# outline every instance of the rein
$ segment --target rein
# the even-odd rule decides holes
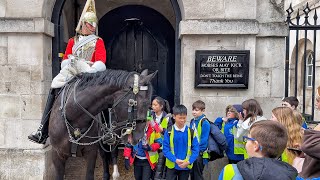
[[[132,93],[134,97],[128,100],[128,120],[118,123],[117,120],[115,126],[111,123],[109,128],[104,124],[96,117],[92,114],[80,104],[78,103],[76,95],[76,90],[79,83],[80,79],[75,82],[73,87],[73,99],[76,105],[86,114],[93,119],[91,124],[87,130],[82,134],[78,128],[74,128],[69,122],[66,117],[66,105],[72,93],[69,93],[68,97],[64,98],[64,94],[69,92],[72,85],[66,85],[63,90],[61,100],[61,105],[59,109],[62,110],[62,115],[64,118],[69,136],[69,141],[77,145],[84,145],[82,146],[91,145],[99,142],[102,140],[110,145],[112,140],[117,141],[114,137],[120,139],[126,135],[131,133],[132,130],[135,130],[137,121],[142,121],[145,119],[137,119],[137,103],[136,96],[139,91],[138,81],[139,83],[139,75],[134,74],[134,85],[128,89],[126,93],[122,96],[113,104],[112,108],[110,108],[109,113],[114,113],[114,109]],[[104,132],[102,136],[98,135],[97,137],[90,137],[85,135],[90,131],[93,126],[94,122],[96,122],[102,127],[104,127],[100,129]],[[88,138],[96,138],[96,140],[88,143],[84,143],[78,142],[85,137]],[[119,130],[117,129],[121,129],[121,134],[119,135],[113,131]],[[148,89],[142,86],[141,85],[140,90],[146,90]],[[73,137],[70,128],[74,130],[73,134],[77,137]],[[110,122],[112,122],[111,115],[110,116]],[[116,143],[115,141],[111,143]],[[127,81],[129,75],[126,80]]]
[[[61,105],[60,110],[62,110],[62,115],[64,118],[67,130],[69,137],[69,142],[73,143],[77,145],[81,145],[85,146],[88,145],[92,145],[100,141],[104,138],[104,136],[98,137],[92,137],[94,138],[98,138],[97,140],[87,143],[80,143],[79,141],[85,137],[89,138],[93,138],[91,137],[86,136],[87,134],[91,129],[92,128],[95,121],[99,122],[99,120],[94,117],[94,119],[88,129],[81,135],[81,131],[77,128],[75,128],[71,125],[67,119],[66,114],[66,105],[72,93],[69,93],[69,96],[65,98],[65,103],[61,103]],[[67,86],[65,86],[62,93],[62,99],[64,99],[64,93],[68,93],[70,89],[71,85]],[[77,137],[75,138],[73,137],[71,132],[70,130],[70,126],[74,131],[75,136],[80,136],[78,139]],[[73,92],[75,93],[75,90],[76,86],[79,82],[79,80],[78,79],[75,83]],[[65,92],[65,91],[68,86],[67,92]],[[80,106],[84,109],[86,109],[82,107],[83,106]],[[93,116],[91,113],[89,114]],[[76,104],[78,104],[77,101]],[[87,112],[89,113],[88,110]],[[86,112],[85,110],[84,112]]]

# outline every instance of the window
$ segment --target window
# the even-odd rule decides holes
[[[306,67],[306,86],[308,87],[312,87],[313,85],[313,58],[314,60],[313,55],[313,54],[314,53],[310,52],[307,58]]]

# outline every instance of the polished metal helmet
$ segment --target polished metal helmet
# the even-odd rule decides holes
[[[76,28],[76,32],[80,32],[80,29],[82,25],[86,22],[90,24],[94,27],[97,27],[98,19],[96,15],[95,3],[94,0],[87,0],[83,10],[78,24]]]
[[[82,22],[86,22],[90,24],[94,27],[98,26],[97,25],[98,20],[95,12],[89,11],[90,12],[86,12],[83,17]]]

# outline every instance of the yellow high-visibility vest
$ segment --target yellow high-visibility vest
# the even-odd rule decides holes
[[[188,140],[187,155],[185,159],[183,160],[185,161],[189,161],[191,154],[191,141],[192,143],[191,136],[191,132],[189,128],[188,129]],[[172,154],[175,155],[174,150],[174,141],[173,143],[174,137],[174,127],[172,127],[170,135],[170,149]],[[165,161],[166,167],[168,167],[169,169],[173,169],[175,166],[175,162],[170,161],[167,157],[166,159],[166,163]],[[192,169],[193,165],[194,164],[187,165],[188,169]]]
[[[162,119],[162,123],[161,121],[160,125],[162,128],[167,129],[169,120],[169,117],[165,117]]]
[[[159,156],[158,151],[148,151],[149,156],[150,160],[151,163],[153,164],[157,162],[158,162],[158,160]],[[155,132],[152,132],[150,136],[149,141],[148,140],[149,145],[153,144],[155,139],[156,139],[160,138],[160,134]]]
[[[240,155],[244,155],[244,159],[248,159],[249,157],[245,148],[245,143],[243,142],[238,141],[234,136],[234,154]],[[236,127],[234,126],[232,130],[233,135],[236,131]]]
[[[201,140],[200,142],[202,131],[202,122],[205,117],[204,117],[201,119],[200,120],[197,127],[197,131],[198,135],[197,133],[198,136],[197,136],[199,144],[200,144]],[[204,158],[208,159],[209,158],[209,154],[208,154],[207,150],[203,152],[202,158]],[[194,123],[195,125],[195,120]]]

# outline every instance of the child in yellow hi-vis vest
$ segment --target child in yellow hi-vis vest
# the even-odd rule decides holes
[[[192,114],[194,118],[192,119],[190,123],[190,127],[194,129],[197,135],[197,136],[199,143],[199,150],[200,152],[198,157],[196,161],[195,162],[190,174],[191,180],[204,180],[203,174],[204,166],[208,163],[209,155],[207,151],[209,135],[210,133],[210,124],[204,113],[205,111],[205,103],[200,100],[196,100],[192,105]]]
[[[183,180],[188,179],[193,162],[197,159],[199,152],[199,146],[198,141],[196,136],[193,136],[193,130],[186,125],[187,113],[187,108],[183,105],[178,105],[173,107],[173,117],[175,120],[175,124],[165,132],[164,136],[163,145],[163,153],[166,158],[166,162],[165,162],[167,169],[166,180]]]
[[[222,132],[225,136],[227,141],[228,146],[225,152],[228,158],[229,164],[235,164],[240,161],[244,160],[244,151],[245,153],[244,143],[240,142],[235,139],[234,134],[236,132],[237,124],[239,119],[239,115],[243,110],[241,105],[237,104],[233,105],[228,105],[226,108],[226,117],[219,117],[215,120],[214,124],[217,125]]]
[[[246,142],[246,149],[248,154],[250,158],[239,162],[236,164],[229,164],[220,172],[219,180],[236,180],[247,179],[254,180],[258,179],[263,180],[295,180],[298,174],[296,169],[290,165],[277,159],[279,158],[286,147],[287,143],[288,136],[285,127],[278,122],[269,120],[264,121],[260,121],[255,123],[251,126],[250,131],[248,135],[243,137],[244,142]]]
[[[158,128],[160,133],[162,134],[162,139],[166,130],[172,126],[173,125],[172,116],[169,112],[170,110],[169,102],[161,97],[159,96],[158,96],[153,99],[152,104],[152,111],[150,111],[148,119],[149,118],[150,118],[156,122],[155,128]],[[156,180],[166,179],[165,176],[165,158],[162,151],[162,147],[157,151],[159,151],[159,155],[158,162],[155,168],[154,175],[153,179]]]
[[[264,118],[263,115],[263,111],[258,101],[254,99],[247,99],[249,100],[245,100],[242,104],[243,111],[243,115],[242,112],[239,116],[239,120],[237,126],[237,131],[234,135],[236,139],[240,142],[242,142],[243,138],[243,136],[247,136],[248,133],[250,128],[254,123],[262,120],[266,120],[265,116]]]
[[[148,180],[152,178],[153,172],[158,161],[158,157],[159,157],[158,151],[162,144],[162,140],[161,133],[155,130],[155,128],[156,122],[155,122],[151,119],[152,120],[148,120],[147,125],[145,130],[145,134],[142,139],[139,143],[133,146],[128,142],[125,146],[124,151],[125,163],[125,167],[128,171],[130,167],[130,166],[134,164],[134,176],[136,180]]]

